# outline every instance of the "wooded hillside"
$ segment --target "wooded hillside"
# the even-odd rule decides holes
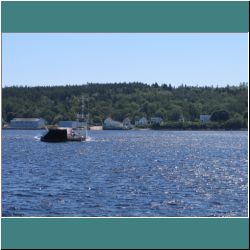
[[[225,111],[228,115],[227,119],[237,119],[242,121],[243,127],[246,127],[248,114],[248,84],[243,83],[238,86],[230,87],[189,87],[183,85],[175,88],[170,85],[164,84],[160,86],[156,83],[150,86],[142,83],[123,83],[103,84],[92,83],[84,85],[45,87],[6,87],[2,89],[2,115],[4,120],[8,122],[14,117],[42,117],[50,124],[55,124],[60,120],[75,120],[75,114],[79,111],[80,105],[80,96],[85,96],[91,122],[97,124],[103,123],[101,122],[110,115],[113,119],[121,121],[128,116],[133,122],[140,117],[145,116],[149,118],[153,116],[157,116],[161,117],[166,121],[172,122],[179,121],[182,117],[187,121],[198,121],[200,114],[212,114],[218,111]]]

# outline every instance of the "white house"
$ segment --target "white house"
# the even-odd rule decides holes
[[[103,129],[106,130],[116,130],[123,129],[123,123],[116,121],[112,120],[111,118],[107,118],[107,120],[106,118],[103,124]]]
[[[40,129],[45,127],[45,120],[42,118],[15,118],[10,121],[10,128],[19,129]]]
[[[141,119],[135,122],[135,125],[140,126],[144,126],[148,125],[148,121],[147,118],[143,117]]]
[[[185,119],[183,115],[181,115],[179,119],[179,122],[185,122]]]
[[[132,127],[132,126],[131,122],[129,118],[125,118],[123,121],[123,125],[124,129],[131,129]]]
[[[203,123],[209,122],[211,117],[211,115],[200,115],[200,121]]]
[[[150,119],[150,123],[153,124],[162,124],[163,120],[161,117],[151,117]]]

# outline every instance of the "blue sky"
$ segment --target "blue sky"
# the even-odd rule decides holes
[[[176,86],[182,84],[203,86],[208,85],[220,86],[231,85],[237,85],[241,82],[248,82],[248,34],[172,34],[168,33],[162,34],[88,34],[2,34],[2,86],[21,85],[33,86],[40,85],[84,84],[90,82],[104,83],[109,82],[127,82],[138,81],[150,84],[155,82],[161,83],[170,83]]]

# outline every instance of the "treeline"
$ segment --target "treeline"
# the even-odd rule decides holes
[[[163,117],[165,129],[169,126],[185,126],[185,124],[191,124],[199,123],[199,118],[201,114],[213,115],[217,112],[224,112],[225,118],[215,118],[209,126],[222,126],[223,128],[227,125],[236,123],[241,124],[239,128],[246,128],[248,116],[248,83],[243,83],[238,86],[216,87],[193,87],[182,85],[178,87],[174,87],[169,84],[158,85],[157,83],[151,85],[136,82],[132,83],[109,83],[105,84],[91,83],[84,85],[41,87],[29,87],[25,86],[19,87],[4,87],[2,90],[2,111],[3,119],[8,122],[15,117],[42,117],[50,124],[55,124],[61,120],[75,120],[76,113],[80,111],[81,102],[80,97],[84,96],[86,101],[85,105],[90,115],[90,121],[94,124],[100,124],[109,116],[116,120],[121,121],[128,116],[133,122],[144,116],[148,118],[156,116]]]

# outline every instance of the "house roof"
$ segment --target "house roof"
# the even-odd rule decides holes
[[[12,119],[12,121],[35,121],[44,120],[41,118],[16,118]]]
[[[109,117],[104,120],[106,121],[111,121],[113,120]]]
[[[63,121],[59,121],[59,123],[73,123],[78,121],[69,121],[61,120]]]
[[[151,120],[156,119],[161,119],[162,121],[162,118],[160,117],[151,117]]]
[[[128,118],[126,118],[122,121],[130,121],[130,119]]]

